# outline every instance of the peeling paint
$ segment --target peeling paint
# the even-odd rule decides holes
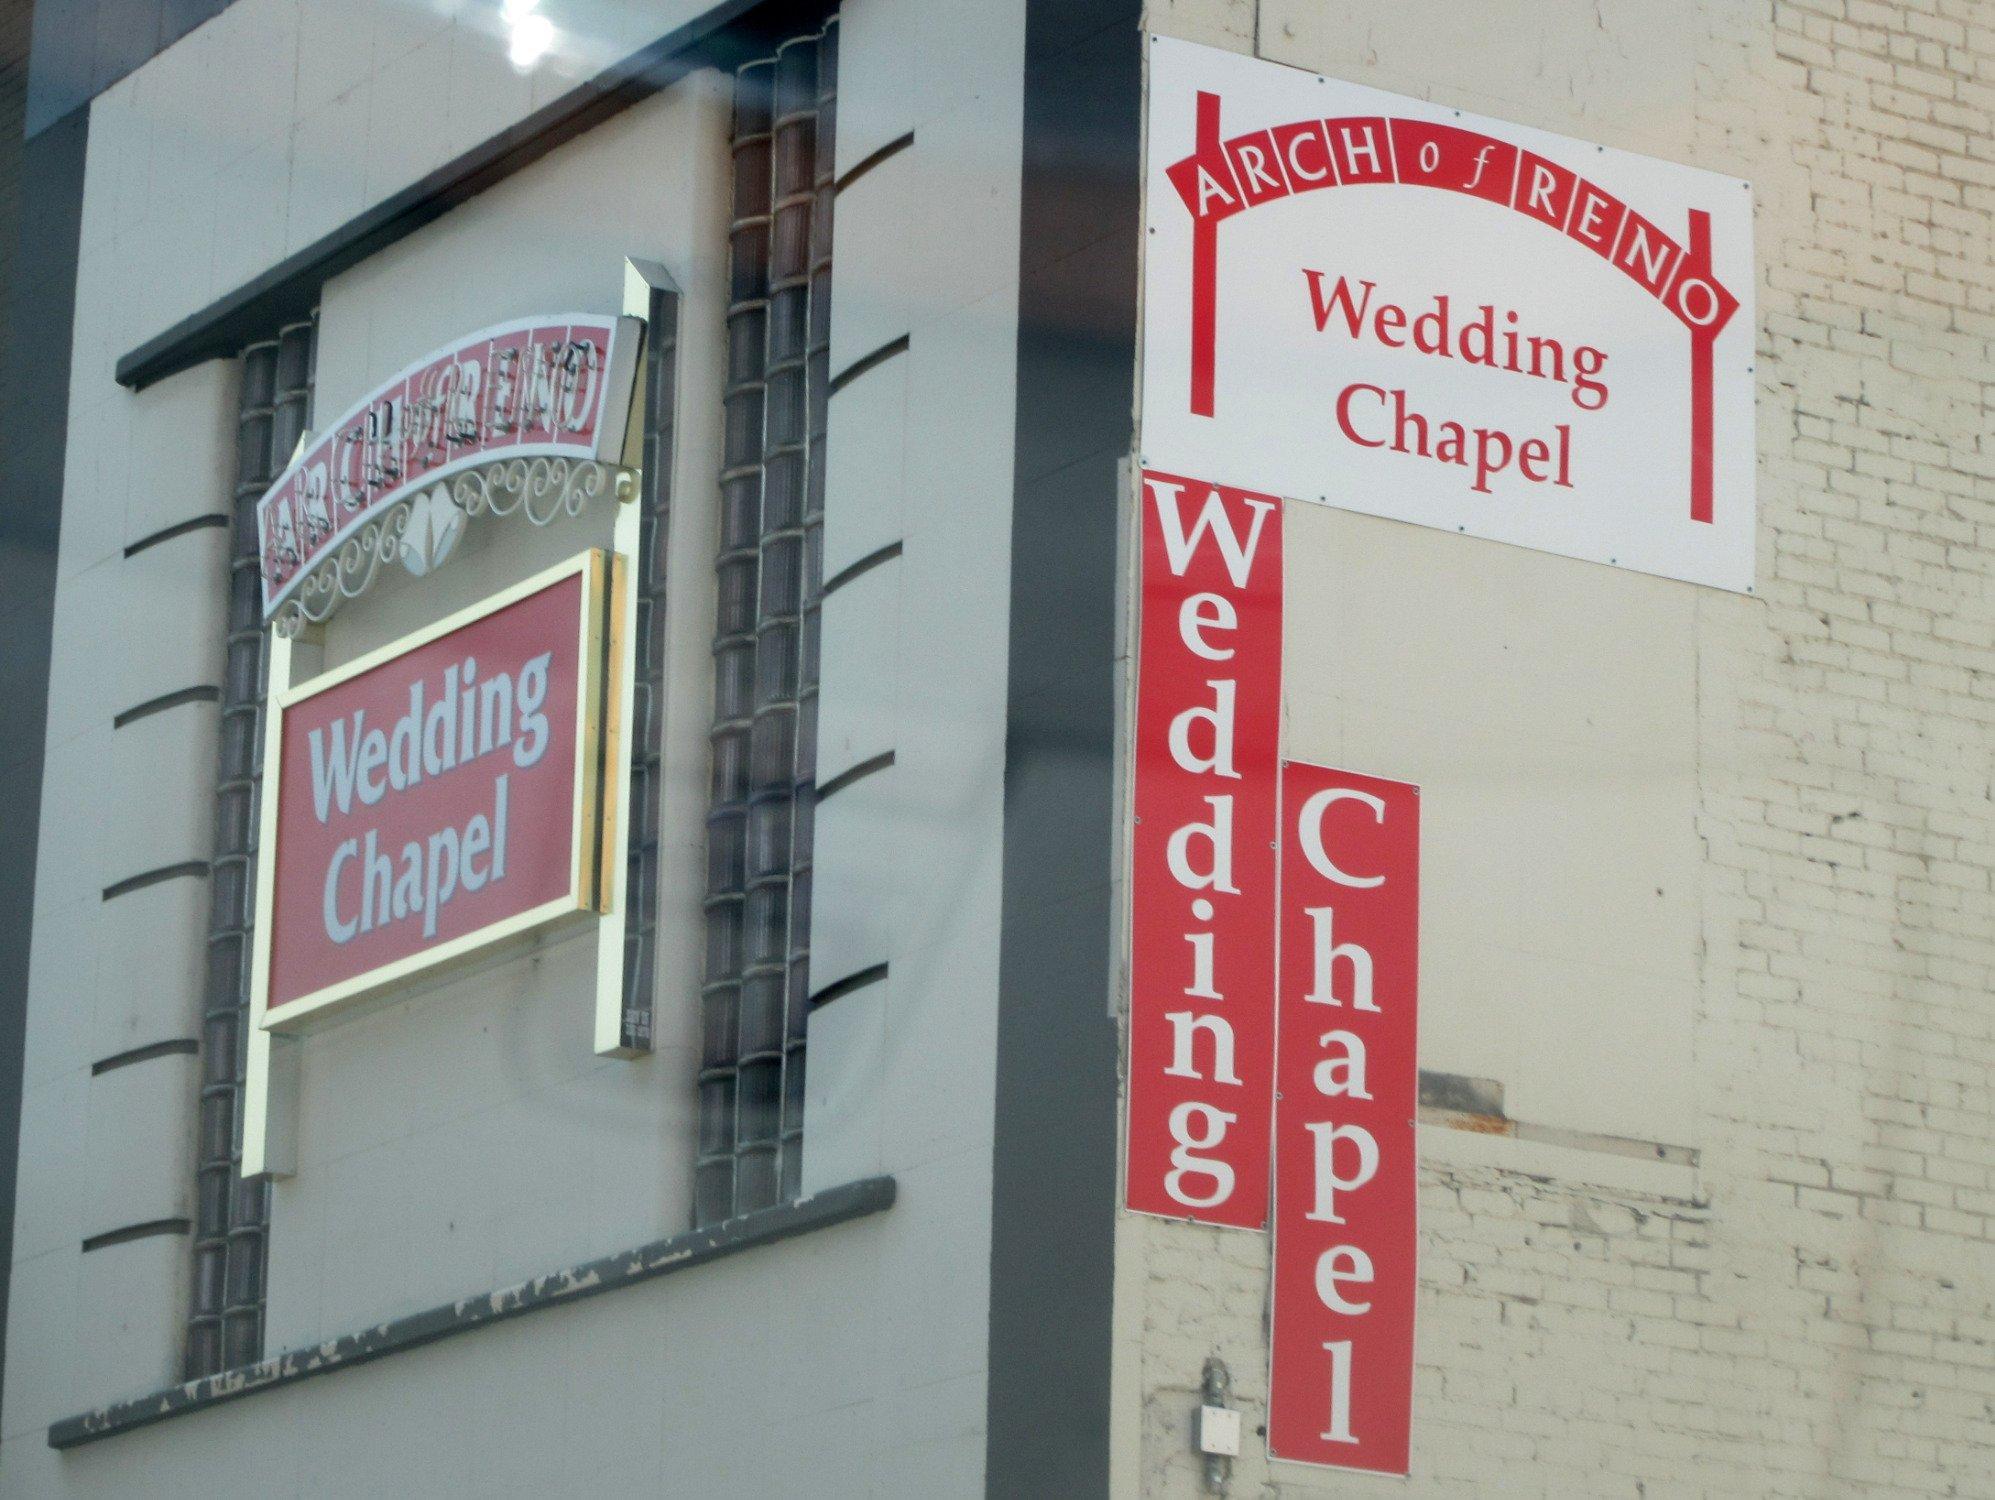
[[[231,1400],[363,1363],[490,1324],[652,1279],[670,1272],[885,1210],[895,1200],[896,1184],[891,1177],[873,1177],[815,1194],[795,1203],[761,1211],[505,1287],[480,1297],[461,1299],[241,1367],[57,1421],[48,1428],[49,1446],[67,1449]]]

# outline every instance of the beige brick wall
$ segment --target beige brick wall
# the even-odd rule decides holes
[[[1698,913],[1690,1033],[1695,1169],[1662,1169],[1601,1151],[1421,1129],[1422,1256],[1412,1484],[1266,1465],[1266,1240],[1125,1217],[1118,1238],[1117,1490],[1127,1495],[1201,1494],[1189,1425],[1206,1356],[1230,1363],[1249,1432],[1229,1493],[1612,1496],[1995,1495],[1995,477],[1995,13],[1984,0],[1785,3],[1534,0],[1463,7],[1437,0],[1152,0],[1153,29],[1752,179],[1759,265],[1759,594],[1752,600],[1693,590]],[[1607,987],[1602,1012],[1634,1003]]]

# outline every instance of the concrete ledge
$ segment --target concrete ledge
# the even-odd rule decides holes
[[[826,1190],[790,1204],[734,1218],[708,1229],[689,1232],[483,1294],[436,1307],[219,1374],[99,1408],[51,1423],[47,1442],[55,1449],[68,1449],[177,1416],[350,1367],[460,1333],[700,1265],[750,1248],[882,1211],[893,1203],[897,1186],[891,1177],[872,1177]]]

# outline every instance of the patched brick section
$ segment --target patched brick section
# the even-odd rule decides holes
[[[1819,1233],[1794,1236],[1792,1190],[1740,1195],[1734,1207],[1588,1188],[1492,1169],[1429,1164],[1423,1169],[1414,1492],[1422,1495],[1807,1496],[1830,1494],[1987,1494],[1990,1402],[1995,1402],[1995,1315],[1983,1267],[1966,1260],[1944,1269]],[[1226,1358],[1249,1432],[1266,1421],[1266,1241],[1238,1233],[1142,1221],[1147,1278],[1142,1356],[1142,1495],[1202,1494],[1189,1425],[1205,1354]],[[1257,1439],[1235,1466],[1231,1494],[1253,1496],[1336,1491],[1337,1479],[1266,1463]]]
[[[1995,1495],[1995,584],[1995,16],[1982,0],[1713,4],[1679,8],[1698,36],[1690,151],[1656,150],[1753,180],[1758,208],[1760,598],[1699,597],[1699,831],[1706,850],[1699,1010],[1698,1201],[1673,1200],[1425,1159],[1413,1495],[1796,1496]],[[1259,1238],[1126,1218],[1121,1250],[1140,1271],[1140,1318],[1141,1469],[1118,1482],[1149,1497],[1204,1494],[1189,1433],[1202,1359],[1215,1352],[1230,1364],[1250,1434],[1230,1494],[1364,1493],[1383,1485],[1269,1465],[1252,1428],[1265,1418],[1267,1243]],[[1257,36],[1236,5],[1176,3],[1151,24],[1197,38]],[[1351,78],[1382,58],[1367,27],[1344,54],[1289,59]],[[1578,50],[1564,6],[1533,10],[1546,56]],[[1384,54],[1390,86],[1404,86],[1416,58]],[[1494,79],[1492,97],[1527,94],[1529,78]],[[1604,2],[1584,24],[1614,28],[1621,8]],[[1604,101],[1579,99],[1569,130]]]
[[[1656,1472],[1654,1442],[1602,1444],[1656,1401],[1682,1403],[1729,1365],[1738,1318],[1718,1313],[1704,1294],[1712,1263],[1706,1208],[1656,1197],[1611,1194],[1488,1169],[1428,1165],[1423,1173],[1421,1208],[1423,1257],[1416,1378],[1420,1494],[1490,1494],[1496,1473],[1518,1493],[1637,1495],[1637,1481]],[[1227,1359],[1249,1430],[1265,1422],[1267,1391],[1265,1331],[1266,1241],[1238,1234],[1145,1222],[1150,1297],[1144,1354],[1144,1495],[1197,1495],[1202,1472],[1188,1436],[1203,1349]],[[1232,1478],[1235,1495],[1280,1494],[1257,1445],[1249,1445]],[[1740,1464],[1705,1464],[1720,1493],[1739,1494]],[[1612,1361],[1569,1357],[1589,1349],[1613,1349]]]

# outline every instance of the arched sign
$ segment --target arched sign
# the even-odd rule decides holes
[[[1751,196],[1746,183],[1199,46],[1154,37],[1150,44],[1149,179],[1142,449],[1146,464],[1354,510],[1740,591],[1753,586],[1753,357]]]
[[[641,329],[636,318],[562,313],[484,328],[411,364],[367,394],[312,440],[257,503],[264,619],[270,620],[366,528],[416,495],[479,463],[519,459],[615,462],[621,455]]]

